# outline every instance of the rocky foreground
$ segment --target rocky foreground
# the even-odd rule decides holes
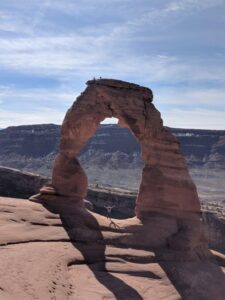
[[[145,226],[137,219],[115,220],[110,224],[110,220],[102,216],[83,210],[75,210],[64,206],[64,213],[57,213],[50,211],[41,204],[20,199],[6,198],[1,197],[0,202],[1,225],[0,248],[0,272],[1,276],[0,291],[0,299],[8,300],[53,299],[97,299],[186,299],[223,300],[225,293],[224,281],[225,277],[225,256],[216,252],[210,258],[202,257],[192,257],[184,251],[175,251],[162,244],[162,240],[167,236],[168,232],[175,229],[168,218],[167,230],[164,226],[160,228],[160,220],[156,216]],[[161,240],[156,238],[161,230]]]

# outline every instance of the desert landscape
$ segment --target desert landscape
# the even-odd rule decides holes
[[[42,130],[38,132],[33,127],[9,128],[1,131],[2,153],[6,165],[21,156],[21,169],[26,169],[25,161],[30,162],[29,168],[39,166],[42,157],[49,160],[48,170],[58,149],[53,166],[52,178],[23,172],[7,167],[1,167],[0,172],[1,183],[0,192],[4,197],[0,197],[1,225],[1,299],[8,299],[106,299],[224,299],[224,279],[225,255],[223,198],[219,194],[215,200],[210,202],[202,193],[202,208],[199,201],[196,188],[188,172],[187,165],[176,138],[168,128],[163,127],[160,115],[152,103],[152,94],[150,89],[122,81],[101,79],[87,82],[87,88],[78,98],[65,117],[61,130],[60,140],[53,134],[48,145],[45,141],[44,128],[49,127],[55,130],[55,125],[38,125]],[[96,135],[86,144],[106,116],[116,116],[119,120],[119,125],[129,127],[135,136],[137,141],[125,131],[126,137],[131,143],[131,153],[124,152],[110,144],[111,153],[97,149],[93,150],[93,145],[104,149],[105,144],[100,142],[96,143],[100,136],[107,140],[107,135],[100,132],[107,130],[119,131],[118,127],[100,128]],[[194,165],[193,171],[203,186],[202,191],[207,194],[206,183],[199,175],[206,168],[218,167],[218,157],[215,146],[223,137],[223,132],[206,132],[214,137],[214,142],[204,155],[202,161],[202,151],[195,151],[197,159],[190,155],[189,163]],[[101,176],[90,183],[89,188],[87,177],[81,166],[83,160],[87,163],[85,169],[89,173],[88,162],[96,174],[112,170],[107,176],[113,179],[101,183]],[[27,133],[34,138],[34,147],[29,149],[31,154],[22,153]],[[5,131],[18,132],[13,144],[6,139]],[[134,172],[121,185],[114,178],[123,178],[130,172]],[[177,130],[182,137],[192,136],[184,130]],[[35,144],[40,140],[44,142],[38,153]],[[143,166],[141,184],[137,175]],[[110,214],[106,206],[114,205]],[[126,105],[122,106],[121,98],[126,99]],[[142,148],[141,155],[138,139]],[[220,161],[225,158],[220,154]],[[75,156],[80,154],[79,161]],[[140,185],[138,195],[136,189]]]
[[[11,0],[1,2],[0,11],[0,300],[225,300],[225,67],[225,0],[109,0]]]
[[[140,183],[143,164],[141,157],[140,146],[130,130],[125,128],[119,128],[116,124],[110,125],[100,125],[94,136],[93,135],[82,150],[79,156],[79,160],[88,177],[89,185],[93,187],[97,186],[101,187],[116,188],[137,192]],[[181,150],[184,155],[188,165],[190,173],[198,189],[198,193],[201,201],[218,203],[225,201],[225,145],[223,142],[225,135],[225,130],[211,130],[169,129],[177,138],[181,146]],[[52,124],[43,124],[41,125],[19,126],[6,128],[0,131],[0,165],[5,167],[14,168],[19,170],[36,174],[46,177],[51,177],[52,172],[53,162],[58,151],[60,135],[60,126]]]

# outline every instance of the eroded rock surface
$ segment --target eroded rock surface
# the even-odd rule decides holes
[[[146,224],[135,218],[124,220],[112,220],[117,226],[110,226],[110,220],[106,218],[70,204],[57,203],[58,213],[40,204],[21,199],[0,198],[0,227],[1,231],[0,242],[0,272],[1,276],[0,289],[0,299],[7,300],[19,300],[42,299],[49,300],[58,299],[85,300],[89,299],[98,300],[109,299],[156,300],[165,299],[176,300],[180,299],[189,300],[223,300],[225,293],[224,277],[225,255],[214,252],[212,257],[202,258],[186,251],[174,251],[161,243],[166,241],[163,237],[177,230],[175,219],[169,217],[161,223],[162,216],[154,215]]]
[[[87,177],[77,158],[80,152],[90,137],[94,135],[101,121],[108,117],[115,117],[119,119],[119,126],[128,127],[140,143],[143,160],[145,164],[142,174],[142,178],[135,208],[136,215],[141,221],[150,219],[155,214],[159,214],[162,228],[166,226],[168,216],[173,217],[177,227],[176,233],[168,231],[163,238],[162,246],[166,242],[175,249],[190,249],[194,252],[205,245],[200,218],[200,204],[195,186],[189,174],[185,160],[181,153],[179,144],[176,139],[164,126],[159,112],[152,103],[153,95],[150,89],[122,81],[105,79],[87,81],[88,87],[77,99],[67,113],[64,120],[61,131],[60,149],[54,164],[52,179],[52,184],[41,189],[39,194],[31,199],[43,201],[50,208],[58,210],[58,203],[72,203],[77,208],[84,208],[84,201],[87,191],[88,182]],[[157,239],[161,240],[160,232]]]
[[[14,169],[4,167],[0,167],[0,196],[5,196],[9,197],[22,198],[26,199],[28,198],[35,193],[37,193],[41,187],[49,181],[50,180],[46,177],[40,176],[35,174],[24,172]]]
[[[164,128],[160,114],[152,103],[153,97],[151,90],[137,85],[115,80],[100,79],[100,80],[87,81],[88,87],[78,98],[66,115],[62,128],[61,133],[60,151],[55,161],[52,180],[53,186],[58,194],[75,199],[81,205],[87,189],[87,178],[76,157],[89,139],[95,132],[101,121],[108,117],[115,117],[119,119],[119,124],[130,129],[140,143],[142,151],[142,157],[145,163],[136,208],[136,212],[139,217],[143,214],[154,211],[175,215],[181,212],[199,213],[200,207],[195,186],[190,178],[185,161],[180,152],[180,148],[176,139],[168,130]]]

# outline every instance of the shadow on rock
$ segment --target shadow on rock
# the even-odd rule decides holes
[[[114,276],[107,271],[106,264],[105,250],[106,248],[105,242],[99,225],[95,217],[90,212],[83,208],[75,207],[73,205],[62,203],[54,203],[54,205],[49,205],[46,203],[42,203],[49,211],[59,214],[64,228],[70,238],[71,242],[75,248],[81,252],[84,258],[84,264],[86,264],[94,274],[96,279],[110,291],[115,297],[115,299],[125,300],[129,299],[136,300],[142,300],[143,298],[137,291],[122,280]],[[79,264],[79,261],[74,261],[69,263],[69,266]]]
[[[143,272],[123,271],[120,270],[112,271],[107,270],[106,262],[115,262],[119,257],[115,256],[105,255],[106,244],[117,247],[148,250],[155,253],[155,263],[159,264],[178,293],[180,297],[179,299],[188,300],[198,299],[199,300],[225,300],[225,275],[209,254],[207,248],[187,250],[180,248],[182,243],[185,244],[185,240],[188,239],[188,235],[179,231],[169,244],[159,247],[151,247],[149,243],[150,239],[140,247],[137,232],[132,239],[132,234],[130,235],[132,243],[126,237],[124,244],[122,243],[124,231],[121,231],[121,237],[111,241],[103,237],[103,230],[108,230],[108,232],[112,232],[111,228],[106,229],[102,223],[100,226],[97,217],[84,208],[75,206],[69,202],[55,200],[54,203],[48,204],[48,201],[42,203],[50,212],[59,214],[64,228],[68,235],[74,247],[82,253],[84,261],[71,261],[67,266],[84,264],[88,266],[95,276],[99,283],[103,285],[114,295],[115,299],[125,300],[126,299],[139,300],[144,299],[134,288],[122,280],[113,275],[114,271],[117,274],[124,274],[158,280],[159,278],[149,270]],[[150,230],[149,224],[145,224],[138,235],[146,234],[146,225]],[[149,264],[148,260],[138,261],[137,259],[137,263]],[[129,258],[123,257],[123,259],[129,261]],[[173,241],[175,245],[170,245]],[[177,244],[179,249],[175,249]]]

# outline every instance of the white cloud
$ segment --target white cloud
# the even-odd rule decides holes
[[[35,17],[33,19],[32,23],[30,27],[32,32],[35,28],[41,21],[44,17],[46,12],[50,6],[52,1],[50,0],[42,0],[39,5],[39,9],[40,10],[36,11]]]
[[[145,28],[150,23],[156,26],[158,21],[162,23],[164,17],[169,17],[168,24],[172,21],[170,14],[177,10],[188,11],[196,7],[206,8],[213,6],[217,6],[221,4],[219,0],[209,1],[186,0],[184,1],[171,1],[161,9],[148,9],[152,6],[146,6],[146,12],[127,22],[123,21],[113,24],[110,31],[108,25],[104,23],[97,27],[88,34],[79,33],[75,30],[72,34],[59,36],[57,33],[45,36],[39,34],[29,36],[25,38],[0,38],[0,67],[4,69],[34,74],[52,75],[63,78],[73,77],[75,73],[79,73],[89,77],[97,73],[103,76],[110,75],[119,74],[133,78],[136,73],[140,78],[149,76],[153,81],[174,79],[174,81],[181,80],[225,80],[225,67],[215,59],[209,58],[206,66],[201,58],[197,59],[180,57],[176,54],[168,55],[152,53],[139,55],[134,52],[132,53],[129,49],[134,43],[147,40],[149,44],[166,37],[161,35],[145,36],[135,34],[135,30],[140,27]],[[51,2],[47,0],[39,4],[39,10],[35,13],[34,20],[30,27],[35,26],[39,23],[35,19],[40,19],[47,9],[58,9],[63,7],[68,10],[78,10],[83,7],[85,10],[87,5],[96,9],[97,2],[79,1],[77,3],[60,1]],[[17,17],[14,21],[16,27]],[[24,23],[24,27],[29,27]],[[22,18],[17,21],[21,22]]]
[[[184,128],[212,129],[225,130],[225,111],[218,111],[199,109],[187,110],[177,109],[173,109],[161,111],[165,126]],[[14,112],[10,110],[6,110],[0,109],[0,128],[4,128],[10,126],[14,126],[23,124],[27,125],[34,124],[41,124],[50,123],[61,124],[64,118],[67,109],[63,110],[46,108],[38,108],[32,111],[21,113],[23,112]],[[118,121],[115,119],[104,120],[104,124],[109,123],[115,123]]]
[[[62,124],[62,122],[66,112],[66,110],[64,111],[55,109],[39,108],[29,112],[24,113],[7,110],[0,109],[0,128],[5,128],[9,126],[25,125],[38,124],[45,124],[49,123]]]
[[[51,74],[64,76],[63,72],[79,72],[85,71],[88,69],[93,70],[105,62],[106,56],[103,45],[104,41],[97,38],[83,37],[81,36],[57,37],[51,36],[53,37],[41,38],[32,38],[11,40],[1,39],[0,44],[0,66],[5,69],[33,74],[41,74],[46,75]]]
[[[187,128],[208,129],[212,129],[225,130],[225,111],[220,111],[200,109],[189,109],[191,110],[175,109],[175,108],[168,111],[161,111],[162,117],[164,121],[164,125],[167,126],[172,127]]]
[[[197,60],[184,60],[176,56],[162,55],[141,55],[137,56],[133,55],[122,54],[120,45],[115,49],[115,41],[108,36],[93,37],[89,36],[73,35],[75,36],[27,38],[11,40],[7,39],[0,39],[0,66],[5,69],[32,74],[53,75],[59,78],[69,77],[71,78],[76,74],[84,75],[88,77],[98,74],[102,76],[111,76],[119,74],[123,76],[133,77],[136,73],[136,77],[142,78],[149,77],[152,81],[173,79],[173,81],[188,80],[196,81],[201,80],[225,80],[225,71],[224,64],[219,63],[213,58],[207,60],[207,65],[203,64],[201,59]]]
[[[189,87],[189,89],[185,88],[172,88],[168,87],[163,89],[155,89],[154,94],[155,103],[159,103],[160,107],[162,107],[165,105],[173,107],[177,106],[196,107],[206,106],[210,109],[217,110],[221,109],[225,109],[225,89],[213,89],[207,88],[203,89],[193,88]]]
[[[209,35],[210,23],[205,22],[206,28],[198,30],[198,36],[194,30],[180,29],[179,24],[185,19],[191,24],[191,17],[195,14],[201,18],[203,10],[208,9],[208,14],[211,18],[211,8],[218,7],[223,4],[224,0],[141,1],[142,5],[137,6],[136,1],[124,0],[113,0],[108,4],[103,0],[81,0],[77,1],[49,0],[44,1],[12,0],[0,14],[0,29],[11,32],[8,36],[4,33],[0,38],[0,67],[4,77],[4,71],[15,73],[18,78],[22,74],[49,78],[59,82],[59,87],[54,89],[16,88],[16,86],[0,87],[0,99],[1,107],[6,107],[7,102],[11,105],[17,98],[17,103],[32,102],[34,107],[30,114],[42,113],[42,117],[35,116],[35,122],[43,122],[48,115],[41,109],[35,110],[41,99],[50,110],[50,102],[55,103],[56,108],[55,113],[50,117],[56,121],[60,119],[57,108],[59,104],[64,103],[64,107],[69,107],[75,96],[72,91],[73,81],[78,79],[80,87],[81,82],[94,76],[113,77],[133,81],[150,86],[167,86],[154,91],[156,95],[155,102],[161,107],[171,105],[167,120],[176,122],[179,127],[183,120],[172,108],[184,105],[191,106],[195,117],[191,119],[196,122],[195,128],[200,125],[198,117],[202,118],[202,127],[205,123],[206,104],[211,110],[211,116],[215,118],[216,126],[223,123],[220,118],[224,117],[222,111],[217,117],[213,110],[213,106],[218,110],[225,102],[224,89],[220,88],[225,79],[225,69],[223,49],[224,43],[223,39],[218,39],[218,44],[214,45]],[[4,118],[2,122],[31,122],[31,115],[12,112],[12,118]],[[57,17],[59,13],[69,18],[77,19],[77,27],[70,21],[63,23],[61,29]],[[213,82],[218,88],[207,88],[207,82]],[[5,114],[9,117],[11,112],[6,109],[1,111],[1,117]],[[110,20],[103,13],[105,5],[109,14]],[[193,110],[197,106],[204,107],[204,111]],[[185,83],[189,88],[180,88],[179,83]],[[93,20],[85,20],[89,15],[93,16]],[[179,52],[180,41],[184,44]],[[183,116],[190,117],[190,111]],[[170,88],[173,84],[177,88]]]
[[[224,0],[181,0],[179,1],[166,1],[166,5],[160,8],[156,6],[156,7],[150,5],[146,7],[145,12],[132,19],[117,26],[113,30],[113,34],[115,35],[123,33],[133,32],[145,27],[148,26],[155,28],[157,28],[158,25],[163,23],[168,25],[174,22],[175,18],[182,19],[182,14],[185,15],[190,16],[190,14],[197,12],[200,10],[208,9],[214,7],[218,7],[224,4]]]
[[[169,3],[166,9],[166,11],[170,12],[185,11],[200,10],[213,7],[219,6],[225,3],[224,2],[223,0],[207,0],[201,1],[203,0],[181,0],[179,1],[173,1]]]
[[[35,102],[44,101],[47,106],[49,102],[53,102],[56,106],[60,103],[62,103],[66,106],[70,105],[75,99],[78,95],[79,94],[77,91],[67,90],[62,88],[60,89],[52,89],[54,90],[46,89],[39,89],[35,88],[29,89],[18,89],[14,87],[8,87],[0,86],[0,100],[2,103],[5,102],[16,101],[18,104],[21,100],[25,101],[28,100],[32,103],[35,104]]]

